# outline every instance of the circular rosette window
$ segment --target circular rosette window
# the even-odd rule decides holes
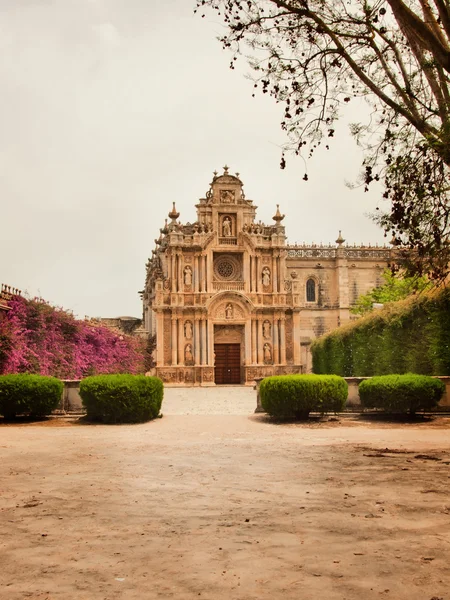
[[[235,281],[240,279],[241,271],[239,263],[234,257],[228,256],[222,256],[217,258],[214,262],[214,274],[216,279],[226,281]]]

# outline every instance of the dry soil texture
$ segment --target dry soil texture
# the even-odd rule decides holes
[[[287,600],[370,600],[375,599],[450,600],[450,498],[450,439],[445,420],[439,426],[326,423],[312,425],[274,425],[263,416],[250,415],[254,402],[254,391],[227,388],[197,392],[167,391],[163,418],[141,426],[0,426],[0,597],[9,600],[37,599],[60,600],[130,599]]]

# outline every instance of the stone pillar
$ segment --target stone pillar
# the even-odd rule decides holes
[[[184,288],[184,284],[183,263],[182,256],[181,252],[178,256],[178,292],[182,292]]]
[[[285,317],[286,316],[282,315],[280,321],[280,363],[283,365],[287,364],[286,363],[286,336]]]
[[[251,364],[252,351],[251,344],[251,326],[252,324],[251,319],[247,319],[246,323],[245,324],[244,336],[245,344],[245,365],[247,365]]]
[[[171,290],[173,293],[176,292],[176,279],[175,256],[173,253],[170,258],[171,282]]]
[[[210,287],[208,284],[208,276],[207,261],[207,257],[205,254],[204,259],[204,264],[205,282],[205,290],[203,291],[207,292]]]
[[[180,365],[184,365],[184,328],[183,319],[180,315],[178,318],[178,364]]]
[[[244,273],[244,288],[246,292],[250,292],[251,290],[251,272],[250,263],[251,257],[244,256],[243,275]]]
[[[273,363],[275,364],[279,364],[279,328],[278,326],[279,322],[277,317],[275,317],[273,323]]]
[[[195,364],[196,366],[200,365],[200,317],[196,315],[194,319],[194,350]]]
[[[277,293],[278,291],[278,284],[277,263],[277,259],[274,255],[272,258],[272,287],[273,293]]]
[[[171,321],[171,339],[172,361],[172,366],[178,365],[177,364],[177,318],[176,316],[172,316]],[[158,341],[158,349],[160,344],[159,339]]]
[[[261,289],[261,258],[258,256],[256,256],[256,292],[259,293]]]
[[[205,292],[206,290],[206,275],[205,262],[205,258],[202,254],[200,257],[201,271],[201,289],[200,287],[201,292]]]
[[[253,257],[251,254],[249,257],[250,275],[249,288],[251,294],[253,291],[254,280],[253,279]]]
[[[212,321],[207,321],[208,325],[207,329],[208,335],[208,360],[207,362],[209,366],[214,366],[214,325]]]
[[[159,367],[164,365],[164,316],[162,312],[156,314],[156,334],[157,338],[156,357],[157,366]]]
[[[199,293],[200,289],[200,283],[199,262],[199,257],[195,255],[194,270],[194,291]]]
[[[258,315],[257,320],[258,324],[257,347],[257,361],[260,366],[264,363],[263,350],[263,326],[262,328],[263,322],[262,324],[263,317]]]
[[[300,333],[300,313],[297,309],[293,313],[293,356],[295,365],[301,365],[301,356]]]
[[[252,364],[256,364],[257,362],[257,323],[256,319],[252,319],[251,323],[252,333]]]
[[[336,251],[337,280],[338,288],[338,297],[339,315],[340,323],[343,324],[350,320],[350,314],[349,307],[350,309],[349,292],[349,285],[348,262],[344,254],[344,250],[342,247],[338,247]],[[320,288],[318,288],[317,293],[320,294]]]
[[[207,322],[206,318],[202,317],[201,320],[201,325],[200,329],[201,333],[201,364],[206,366],[207,362],[207,337],[206,326]]]

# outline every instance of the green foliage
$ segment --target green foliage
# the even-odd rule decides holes
[[[383,274],[384,284],[359,297],[355,305],[350,309],[353,314],[364,315],[373,310],[373,303],[379,303],[384,304],[397,301],[402,300],[412,295],[423,291],[430,287],[430,282],[426,277],[417,275],[411,276],[403,276],[400,274],[393,275],[390,269],[386,269]]]
[[[332,375],[288,375],[284,376],[274,376],[266,378],[260,383],[260,394],[262,406],[270,415],[283,418],[307,418],[311,411],[324,413],[329,412],[338,412],[343,409],[348,395],[348,386],[343,378]]]
[[[345,377],[358,376],[369,376],[413,372],[426,375],[450,375],[450,287],[445,287],[391,304],[382,309],[369,314],[314,341],[312,345],[313,369],[314,373],[331,373]]]
[[[159,378],[142,376],[116,374],[118,375],[102,375],[89,377],[80,381],[80,394],[89,418],[107,423],[142,422],[156,418],[159,414],[163,398],[163,383]]]
[[[46,376],[26,374],[0,375],[0,414],[9,419],[13,418],[17,415],[30,415],[34,417],[40,417],[50,414],[58,405],[61,399],[63,388],[63,383],[59,380],[55,378]]]
[[[402,375],[388,375],[375,377],[362,381],[359,386],[359,391],[362,407],[367,408],[381,408],[388,412],[409,413],[413,415],[419,410],[429,410],[435,408],[442,397],[445,390],[445,384],[438,379],[428,376],[407,373]]]

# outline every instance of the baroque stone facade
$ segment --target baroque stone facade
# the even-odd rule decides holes
[[[389,262],[391,250],[385,247],[346,247],[340,233],[335,245],[287,245],[283,220],[278,207],[271,226],[255,222],[256,206],[245,196],[239,174],[231,175],[227,166],[221,176],[215,173],[206,196],[197,203],[197,222],[181,225],[174,203],[171,211],[146,267],[146,284],[141,294],[143,301],[143,326],[148,335],[156,335],[156,373],[167,384],[189,385],[252,384],[255,378],[276,374],[302,373],[310,370],[309,346],[312,339],[350,320],[349,309],[358,297],[381,283],[381,275]]]

